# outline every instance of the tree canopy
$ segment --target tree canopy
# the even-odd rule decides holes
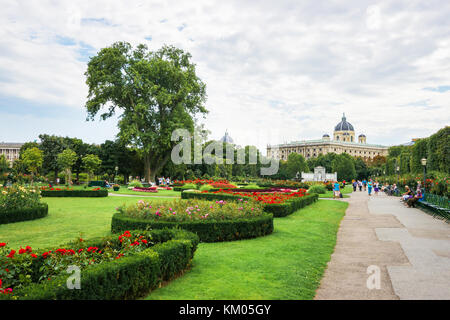
[[[206,99],[205,84],[196,76],[195,65],[190,61],[192,55],[172,46],[164,46],[156,51],[150,51],[146,46],[141,44],[134,50],[128,42],[118,42],[109,47],[101,49],[99,53],[90,59],[86,73],[89,92],[86,107],[88,114],[88,120],[93,120],[102,108],[107,108],[99,115],[103,120],[113,116],[120,109],[118,126],[119,130],[118,136],[124,144],[136,147],[141,154],[144,161],[146,181],[151,181],[167,162],[175,142],[171,140],[171,135],[174,130],[183,128],[193,132],[194,124],[196,115],[208,113],[204,105]]]

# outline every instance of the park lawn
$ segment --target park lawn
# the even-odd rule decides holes
[[[320,201],[296,212],[292,215],[274,220],[274,233],[268,236],[254,239],[229,242],[213,243],[201,243],[192,262],[192,268],[181,277],[154,291],[146,298],[157,300],[188,299],[200,299],[211,300],[224,299],[228,300],[269,299],[313,299],[327,264],[335,247],[337,231],[341,220],[349,203],[334,201]]]
[[[101,237],[110,234],[111,222],[111,218],[115,211],[115,208],[125,203],[134,203],[145,197],[106,197],[104,198],[42,198],[42,201],[48,203],[49,207],[49,212],[48,216],[41,219],[0,225],[0,242],[7,242],[10,247],[17,250],[22,246],[24,247],[29,245],[33,248],[42,248],[55,247],[76,239],[82,233],[83,238],[89,239],[96,237]],[[163,199],[154,199],[151,201],[166,201]]]

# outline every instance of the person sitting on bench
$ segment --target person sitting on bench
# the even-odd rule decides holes
[[[407,201],[409,198],[413,197],[413,194],[409,187],[410,186],[405,186],[405,188],[406,192],[402,194],[402,199],[403,201]]]
[[[406,203],[409,208],[414,207],[415,207],[415,203],[422,198],[422,192],[420,188],[418,190],[417,188],[416,195],[413,197],[409,198],[406,202]]]

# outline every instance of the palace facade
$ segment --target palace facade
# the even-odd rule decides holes
[[[276,145],[267,145],[267,157],[283,160],[287,160],[289,154],[294,152],[301,154],[307,159],[333,152],[337,154],[346,153],[355,157],[360,157],[367,161],[377,156],[387,156],[389,147],[375,144],[367,144],[365,134],[360,134],[356,140],[354,128],[347,120],[344,113],[341,121],[335,126],[332,141],[328,134],[323,134],[322,139],[297,141]]]
[[[15,160],[19,158],[19,153],[20,149],[23,144],[24,143],[8,143],[0,142],[0,156],[3,155],[7,158],[5,159],[12,164]]]

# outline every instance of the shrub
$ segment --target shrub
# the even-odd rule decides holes
[[[85,242],[77,242],[86,249],[81,251],[70,249],[55,249],[51,251],[33,253],[30,247],[23,249],[22,253],[13,258],[6,257],[8,266],[20,272],[15,274],[16,281],[12,294],[0,295],[0,299],[35,299],[39,300],[60,299],[134,299],[143,295],[157,286],[162,281],[168,280],[180,273],[188,266],[194,254],[199,240],[197,236],[186,231],[173,229],[169,230],[137,231],[127,232],[120,236],[107,237],[101,240],[93,240]],[[64,272],[67,265],[75,264],[82,265],[81,290],[69,290],[66,285],[68,275]],[[94,260],[94,264],[81,264],[86,258]],[[47,280],[47,271],[54,275],[51,280]],[[5,286],[14,282],[9,279]],[[74,248],[79,249],[75,244],[69,244]],[[139,245],[132,245],[138,241]]]
[[[315,185],[311,186],[308,190],[309,193],[324,194],[325,194],[327,190],[326,190],[325,186],[319,185]]]
[[[128,183],[128,187],[143,187],[143,185],[140,181],[136,180],[133,180]]]
[[[188,183],[184,185],[181,187],[181,191],[182,190],[197,189],[197,185],[192,183]]]
[[[209,184],[204,184],[206,185],[202,185],[199,189],[201,191],[208,191],[214,188],[213,187],[213,186]]]
[[[63,190],[65,189],[56,190],[59,188],[53,188],[53,190],[45,190],[41,191],[42,198],[43,197],[107,197],[108,195],[108,190],[104,189],[97,188],[92,190],[75,190],[69,189]]]
[[[292,213],[314,202],[318,199],[318,194],[311,194],[309,195],[304,195],[300,197],[292,197],[281,202],[275,203],[278,201],[270,201],[262,202],[263,207],[263,211],[269,213],[273,214],[273,217],[283,217]],[[222,192],[216,193],[194,192],[184,191],[181,195],[181,199],[200,199],[212,201],[213,200],[223,200],[238,201],[244,197],[241,195],[237,195],[234,193],[228,193]],[[258,196],[255,197],[258,199]]]
[[[174,228],[178,227],[197,234],[199,238],[202,242],[207,242],[230,241],[242,239],[253,238],[267,235],[273,233],[273,216],[270,214],[263,214],[259,216],[251,218],[241,218],[233,220],[198,220],[178,222],[176,221],[157,221],[139,218],[130,217],[117,211],[112,217],[111,232],[119,232],[123,230],[136,228],[143,229],[149,228],[153,229]]]
[[[4,187],[0,186],[0,214],[3,212],[8,212],[12,210],[18,210],[23,209],[34,208],[39,205],[40,201],[40,194],[39,189],[35,188],[27,188],[16,185],[10,187]]]
[[[7,211],[0,212],[0,224],[4,224],[22,221],[34,220],[37,219],[42,218],[48,215],[48,205],[45,203],[40,203],[32,208],[27,208],[7,210]]]
[[[179,227],[197,233],[203,242],[225,241],[256,237],[268,234],[273,231],[273,216],[262,212],[261,206],[253,201],[249,201],[241,199],[239,201],[228,202],[224,201],[208,202],[210,201],[177,200],[154,206],[149,202],[141,200],[135,204],[128,207],[124,206],[117,208],[118,212],[113,216],[112,223],[112,231],[117,232],[128,229],[136,229],[153,228],[158,229],[168,227]]]

